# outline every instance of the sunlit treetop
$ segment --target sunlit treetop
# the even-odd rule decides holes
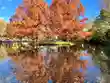
[[[4,36],[6,33],[7,23],[2,19],[0,19],[0,36]]]
[[[8,28],[13,29],[12,31],[9,31],[9,35],[10,34],[15,37],[16,36],[31,36],[37,38],[39,39],[37,40],[41,40],[45,38],[53,38],[57,36],[59,38],[65,38],[70,40],[76,38],[74,39],[81,37],[82,31],[83,27],[84,29],[85,21],[87,20],[82,20],[82,23],[79,19],[79,16],[84,16],[84,11],[85,11],[83,6],[80,1],[81,0],[53,0],[51,5],[49,7],[46,2],[42,0],[23,0],[23,3],[17,8],[15,13],[10,19],[10,23]],[[84,33],[85,35],[85,32]]]

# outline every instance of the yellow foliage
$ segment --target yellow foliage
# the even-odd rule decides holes
[[[4,20],[0,19],[0,35],[4,35],[5,33],[6,27],[7,29],[7,24]]]
[[[12,47],[12,49],[16,51],[19,47],[18,43],[14,43]]]
[[[6,22],[2,19],[0,19],[0,24],[6,24]]]
[[[17,51],[20,46],[19,47],[18,43],[15,43],[11,46],[13,47],[7,48],[6,48],[8,52],[9,53],[13,53]]]

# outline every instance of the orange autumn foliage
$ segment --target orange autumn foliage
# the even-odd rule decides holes
[[[72,39],[76,38],[81,37],[79,33],[78,35],[78,32],[81,32],[85,24],[83,22],[81,25],[79,18],[80,15],[84,16],[84,12],[85,10],[83,6],[80,1],[81,0],[53,0],[51,5],[49,6],[48,7],[47,3],[42,0],[23,0],[23,4],[19,6],[16,10],[15,16],[14,14],[11,18],[11,20],[9,26],[12,26],[8,28],[14,29],[8,34],[14,33],[13,34],[13,36],[36,36],[39,40],[39,38],[41,34],[43,35],[41,39],[49,37],[50,38],[52,38],[56,36],[63,38],[65,37],[67,39]],[[88,20],[85,17],[84,21]],[[69,37],[66,37],[67,35]],[[66,36],[64,36],[65,34]]]

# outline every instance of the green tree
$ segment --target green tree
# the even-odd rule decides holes
[[[105,62],[108,67],[108,71],[110,68],[109,69],[110,65],[109,63],[110,53],[110,12],[107,11],[103,9],[100,11],[100,15],[96,17],[96,20],[94,22],[94,26],[93,26],[95,29],[95,33],[91,40],[88,42],[92,43],[90,42],[94,43],[94,44],[97,48],[101,48],[99,49],[97,49],[95,55],[96,55],[95,59],[99,62],[101,63],[99,64],[104,64],[105,66]],[[105,53],[100,53],[103,51]],[[103,65],[102,66],[104,69]],[[107,58],[104,58],[105,57]]]
[[[107,11],[103,9],[100,11],[100,15],[96,17],[96,20],[94,22],[94,26],[96,30],[97,36],[101,37],[102,39],[103,35],[104,37],[106,33],[110,28],[110,12]]]

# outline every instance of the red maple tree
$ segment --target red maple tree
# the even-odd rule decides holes
[[[19,6],[16,10],[15,14],[10,18],[10,22],[9,27],[11,31],[9,31],[10,34],[14,36],[36,36],[38,38],[43,39],[44,37],[47,38],[49,37],[52,38],[56,36],[63,38],[65,37],[67,39],[72,39],[76,38],[81,37],[82,33],[85,37],[91,34],[87,34],[84,32],[82,32],[83,26],[84,28],[85,23],[83,22],[87,20],[85,17],[84,19],[80,21],[79,18],[79,16],[84,15],[84,8],[80,1],[81,0],[53,0],[51,5],[49,6],[48,7],[47,3],[42,0],[23,0],[23,4]],[[81,23],[82,22],[84,23]],[[11,30],[12,29],[14,30]]]

